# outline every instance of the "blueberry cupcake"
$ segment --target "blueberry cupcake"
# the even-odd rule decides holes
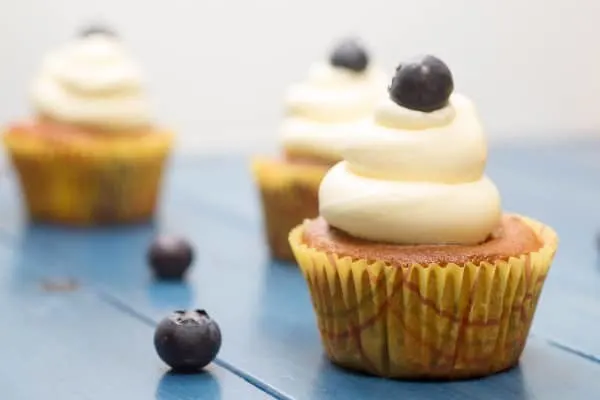
[[[332,51],[328,61],[315,63],[309,68],[307,80],[290,86],[284,103],[286,111],[281,128],[282,146],[282,156],[277,158],[257,158],[253,160],[253,173],[261,195],[266,234],[272,257],[291,261],[293,257],[287,239],[290,229],[305,218],[318,216],[317,192],[320,181],[328,168],[341,160],[340,147],[350,137],[355,135],[371,114],[377,101],[381,95],[384,79],[381,71],[373,65],[365,48],[356,40],[347,39],[340,42]]]
[[[160,189],[163,168],[171,149],[173,134],[157,125],[153,119],[140,68],[130,56],[121,39],[111,30],[100,27],[90,27],[56,50],[48,54],[32,84],[31,99],[35,113],[30,119],[13,123],[4,133],[3,139],[18,177],[29,216],[32,220],[74,225],[90,225],[135,222],[150,219],[154,214]]]
[[[525,216],[503,213],[498,189],[484,173],[487,155],[484,133],[473,104],[468,98],[454,91],[452,74],[444,62],[430,55],[408,61],[399,66],[389,88],[389,96],[376,107],[373,120],[364,135],[353,140],[343,152],[344,160],[331,168],[322,181],[319,194],[320,216],[306,221],[292,230],[289,237],[291,246],[309,287],[325,351],[333,362],[345,367],[391,378],[430,378],[453,379],[488,375],[515,366],[524,348],[539,297],[557,247],[557,234],[549,227]]]

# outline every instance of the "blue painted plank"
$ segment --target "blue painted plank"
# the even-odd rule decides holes
[[[410,383],[389,381],[354,374],[332,366],[323,356],[308,300],[302,280],[292,266],[283,264],[271,264],[262,279],[263,285],[257,294],[259,302],[243,307],[243,302],[250,297],[237,285],[241,295],[235,301],[235,311],[231,305],[212,300],[216,296],[198,291],[191,304],[210,304],[214,314],[219,316],[224,332],[244,332],[227,335],[228,346],[224,350],[222,358],[296,399],[386,398],[391,393],[403,399],[543,399],[564,398],[585,399],[588,394],[600,390],[600,382],[596,383],[593,378],[600,370],[599,364],[560,350],[539,338],[531,337],[519,368],[482,380],[447,383]],[[189,298],[184,288],[177,285],[154,285],[148,292],[133,290],[110,298],[124,307],[131,308],[145,318],[159,319],[163,310],[173,306],[188,304]]]
[[[529,149],[530,156],[509,160],[507,155],[503,155],[505,171],[497,171],[496,178],[504,192],[512,193],[514,197],[507,199],[511,207],[545,221],[554,227],[559,234],[561,242],[554,266],[548,278],[532,331],[575,350],[600,359],[600,338],[593,333],[599,328],[598,323],[600,315],[600,268],[598,262],[597,235],[600,230],[600,215],[597,211],[600,198],[600,160],[590,157],[590,146],[570,151],[555,147],[552,155],[542,162],[535,162],[541,157],[532,157]]]
[[[212,262],[217,260],[207,258],[209,262],[200,266],[190,278],[190,286],[152,283],[148,280],[139,280],[137,286],[131,282],[126,288],[108,283],[104,285],[109,301],[144,318],[148,317],[156,321],[171,308],[205,306],[221,324],[225,339],[221,358],[273,386],[291,397],[301,399],[344,399],[351,393],[360,398],[383,396],[393,391],[404,398],[441,398],[456,399],[501,398],[544,399],[552,395],[577,397],[577,393],[589,393],[600,389],[600,385],[591,377],[598,373],[599,365],[556,349],[539,340],[531,339],[520,369],[484,380],[468,382],[437,384],[420,384],[385,381],[351,374],[333,367],[323,359],[314,321],[302,279],[293,266],[282,264],[267,264],[262,274],[256,274],[256,283],[234,280],[226,285],[206,280],[211,271],[222,266]],[[31,276],[42,274],[34,264],[22,266],[23,274]],[[140,250],[133,246],[130,268],[145,272],[145,266],[134,261],[134,254]],[[572,392],[576,388],[582,392]]]
[[[197,292],[192,292],[189,286],[152,284],[140,289],[131,284],[122,288],[121,296],[128,301],[121,304],[125,308],[134,303],[133,313],[141,311],[157,320],[165,311],[182,306],[207,305],[222,325],[225,339],[223,358],[297,399],[329,399],[344,398],[352,392],[359,398],[384,395],[392,390],[405,398],[482,398],[548,398],[549,394],[577,395],[571,391],[574,386],[583,391],[598,390],[590,376],[598,373],[598,365],[560,351],[536,340],[530,343],[521,368],[486,380],[445,384],[409,384],[379,380],[350,374],[333,367],[323,359],[308,300],[303,287],[303,282],[291,265],[274,264],[269,266],[258,287],[248,288],[239,281],[219,296],[219,284],[211,294],[211,286],[197,281],[207,275],[197,270],[191,280]],[[26,282],[35,277],[51,275],[57,269],[52,265],[19,263],[19,282]],[[148,363],[148,348],[145,344],[141,350],[127,357],[139,371],[142,364]],[[257,303],[250,307],[255,312],[245,316],[249,307],[243,307],[245,300],[256,296]],[[561,379],[557,387],[551,387],[546,380],[550,375]],[[105,316],[100,313],[95,317],[108,323],[121,316]],[[39,340],[45,346],[60,347],[63,339],[58,343]],[[79,347],[83,359],[88,360],[93,356]],[[135,263],[131,257],[131,268],[141,270],[144,266]],[[112,291],[122,286],[106,286]],[[31,294],[24,294],[24,299],[32,299]],[[160,386],[166,393],[173,389]],[[77,304],[86,304],[82,299],[77,299]],[[126,349],[113,349],[113,354]],[[223,296],[232,300],[223,302]],[[59,269],[61,277],[66,271]],[[234,298],[236,290],[240,298]],[[242,332],[235,335],[227,332]],[[290,303],[292,307],[281,307]],[[101,349],[104,353],[112,349]],[[129,335],[132,328],[127,328]]]
[[[35,274],[30,274],[35,268],[30,267],[24,254],[0,247],[0,314],[2,318],[0,376],[0,398],[14,400],[60,399],[87,400],[124,399],[128,400],[241,399],[262,399],[270,397],[225,369],[211,364],[205,374],[180,376],[171,374],[154,353],[152,327],[116,309],[82,287],[66,292],[53,292],[45,289]],[[64,276],[53,276],[54,284],[60,284]],[[46,262],[36,268],[50,267]]]
[[[77,231],[44,227],[21,229],[18,222],[0,225],[31,260],[49,258],[48,251],[61,262],[44,269],[42,262],[30,263],[21,270],[24,275],[43,276],[51,272],[77,277],[102,290],[109,301],[144,319],[156,320],[175,307],[205,307],[221,324],[225,337],[221,358],[226,362],[295,398],[343,398],[351,394],[386,395],[392,391],[407,398],[541,398],[561,398],[552,395],[590,393],[600,388],[590,376],[597,373],[597,364],[557,349],[541,339],[531,339],[521,369],[480,381],[430,385],[393,382],[353,375],[332,367],[323,358],[305,285],[296,268],[290,265],[272,263],[267,259],[256,209],[247,208],[253,194],[244,160],[212,161],[178,167],[171,177],[165,199],[164,215],[157,225],[114,230]],[[491,166],[491,172],[500,185],[509,208],[519,211],[528,211],[558,227],[559,232],[574,233],[585,222],[584,234],[589,235],[595,223],[585,216],[591,210],[592,200],[587,198],[583,207],[566,214],[560,209],[568,200],[560,195],[562,187],[581,192],[587,183],[570,180],[567,173],[559,174],[558,184],[545,176],[544,172],[581,172],[582,166],[547,165],[556,161],[556,150],[550,149],[545,153],[524,149],[519,157],[502,152]],[[185,233],[196,243],[199,251],[198,262],[186,285],[155,284],[150,278],[142,254],[156,229]],[[571,287],[579,289],[587,283],[570,276],[569,257],[561,258],[560,252],[555,269],[551,275],[534,328],[539,336],[556,335],[560,341],[573,337],[573,331],[585,332],[584,323],[589,324],[589,316],[584,313],[582,318],[559,304],[574,297]],[[582,237],[565,245],[576,250],[581,263],[586,264],[591,250],[576,247]],[[543,309],[547,298],[558,299],[544,314]],[[577,320],[574,329],[567,326],[568,317]],[[596,342],[590,341],[586,346],[594,346]],[[589,292],[592,285],[583,287]]]

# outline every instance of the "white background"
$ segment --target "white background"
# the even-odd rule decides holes
[[[289,83],[304,76],[310,63],[325,56],[336,38],[351,34],[359,35],[369,44],[378,62],[390,72],[403,57],[426,52],[438,55],[448,63],[453,71],[457,89],[473,98],[478,105],[490,139],[513,139],[525,136],[545,138],[561,135],[593,135],[600,131],[600,1],[596,0],[307,0],[297,1],[275,0],[100,0],[0,0],[0,121],[28,116],[27,86],[44,52],[66,40],[81,26],[98,19],[111,22],[121,33],[146,70],[158,118],[180,133],[181,148],[206,151],[241,149],[276,145],[283,92]]]

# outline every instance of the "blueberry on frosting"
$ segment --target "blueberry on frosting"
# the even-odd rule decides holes
[[[115,37],[117,36],[116,32],[108,26],[100,24],[92,24],[87,27],[80,32],[79,36],[83,37],[87,37],[93,35],[103,35]]]
[[[330,62],[333,66],[347,69],[359,73],[364,71],[368,67],[369,58],[366,51],[356,39],[345,39],[336,46],[330,56]]]
[[[442,108],[446,106],[454,88],[452,73],[446,64],[438,58],[432,55],[425,55],[413,59],[399,65],[392,80],[389,90],[390,98],[399,105],[409,109],[426,112],[431,112]]]

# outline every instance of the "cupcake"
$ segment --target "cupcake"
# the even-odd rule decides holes
[[[284,260],[294,260],[287,238],[290,230],[305,218],[312,218],[318,216],[318,186],[327,169],[341,160],[340,147],[370,116],[381,93],[384,80],[382,72],[370,62],[368,53],[357,40],[347,39],[340,42],[332,51],[328,61],[314,63],[309,70],[307,80],[290,86],[285,101],[285,116],[281,128],[283,154],[277,158],[255,158],[252,164],[253,174],[260,191],[267,241],[273,258]]]
[[[173,135],[153,121],[140,69],[116,34],[108,29],[93,26],[46,56],[31,88],[31,99],[35,113],[30,119],[16,122],[10,125],[3,135],[4,142],[17,175],[30,220],[73,225],[91,225],[136,222],[150,219],[154,214],[160,189],[163,169],[172,145]]]
[[[324,348],[329,358],[341,366],[385,377],[453,379],[483,376],[507,369],[517,364],[524,347],[542,287],[557,248],[557,236],[551,228],[525,216],[503,212],[498,190],[484,172],[487,155],[484,133],[473,104],[468,98],[454,91],[452,75],[445,63],[433,56],[417,57],[399,66],[389,88],[389,94],[376,108],[373,119],[360,137],[351,141],[343,151],[344,159],[331,168],[322,181],[319,194],[320,216],[303,222],[291,231],[289,241],[309,288]]]

